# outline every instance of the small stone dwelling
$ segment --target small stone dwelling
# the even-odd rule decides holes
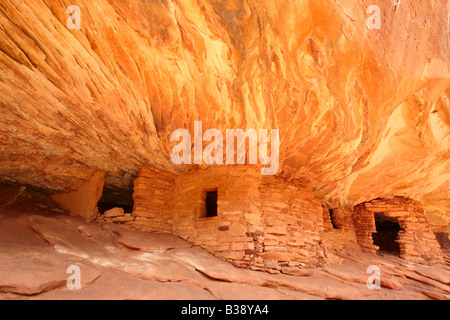
[[[141,230],[173,234],[205,249],[212,254],[237,266],[277,273],[297,274],[301,268],[320,266],[339,261],[336,253],[347,247],[376,254],[380,249],[396,254],[405,259],[428,264],[443,264],[441,249],[426,221],[420,202],[402,197],[390,199],[377,199],[357,205],[351,210],[329,207],[316,197],[313,191],[300,181],[289,181],[276,176],[261,176],[259,170],[251,166],[218,166],[181,173],[177,175],[149,167],[143,167],[134,183],[133,204],[133,220],[125,223]]]
[[[421,202],[402,197],[396,197],[392,199],[377,199],[357,205],[354,209],[354,221],[358,242],[363,251],[375,253],[381,248],[384,248],[392,252],[397,252],[399,256],[407,260],[421,263],[440,264],[444,262],[440,246],[436,239],[435,235],[428,226]]]

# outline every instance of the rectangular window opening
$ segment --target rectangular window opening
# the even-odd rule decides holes
[[[208,191],[206,193],[205,206],[206,204],[206,217],[216,217],[217,215],[217,207],[218,209],[217,201],[218,197],[217,188],[216,190]]]

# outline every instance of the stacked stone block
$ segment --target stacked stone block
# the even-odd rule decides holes
[[[134,221],[127,222],[126,224],[130,225],[139,230],[163,233],[172,233],[173,199],[175,184],[175,177],[173,174],[150,167],[143,167],[140,171],[138,176],[135,180],[133,197],[134,203],[133,211]]]
[[[314,193],[306,187],[296,182],[288,181],[279,177],[269,176],[262,178],[259,188],[261,203],[261,217],[263,222],[264,238],[264,250],[261,255],[265,271],[296,274],[299,268],[322,266],[326,260],[325,249],[319,234],[323,227],[321,203],[316,199]]]
[[[124,221],[129,225],[141,230],[153,232],[171,233],[205,249],[212,254],[237,266],[275,273],[300,274],[303,268],[322,266],[327,262],[338,262],[337,254],[344,248],[361,250],[375,254],[379,248],[373,244],[372,234],[376,232],[374,212],[384,212],[387,216],[397,218],[402,229],[398,240],[403,258],[419,262],[436,263],[443,261],[437,241],[426,223],[422,208],[419,202],[399,197],[386,200],[377,199],[359,205],[350,210],[334,207],[332,220],[329,209],[322,204],[311,189],[297,181],[291,181],[275,176],[262,176],[257,166],[238,166],[215,166],[204,169],[192,170],[176,175],[148,167],[143,167],[135,181],[133,221]],[[205,201],[207,191],[217,191],[217,217],[207,217]]]
[[[245,267],[249,265],[255,251],[254,234],[260,224],[258,187],[260,176],[259,172],[256,168],[239,166],[233,167],[212,167],[205,170],[199,170],[182,173],[176,178],[175,199],[173,218],[173,233],[193,243],[202,247],[211,253],[238,266]],[[208,190],[218,190],[218,208],[217,217],[205,217],[205,197]]]
[[[347,249],[362,250],[358,243],[357,234],[355,231],[355,225],[353,219],[353,211],[348,209],[335,207],[331,208],[325,205],[322,207],[323,225],[323,230],[320,234],[321,238],[327,249],[327,262],[332,263],[341,261],[338,255],[343,249]],[[332,211],[332,218],[330,212],[330,211]]]

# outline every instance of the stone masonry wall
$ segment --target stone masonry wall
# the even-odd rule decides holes
[[[295,182],[291,182],[275,176],[266,176],[261,179],[259,188],[261,203],[260,209],[264,234],[262,240],[263,252],[256,252],[254,261],[256,266],[263,267],[266,271],[273,272],[280,271],[284,273],[296,274],[299,268],[322,266],[326,260],[326,251],[319,234],[323,229],[322,210],[321,203],[315,199],[313,191]]]
[[[329,208],[327,205],[322,206],[323,220],[323,230],[320,234],[322,240],[325,245],[327,252],[327,263],[337,263],[342,260],[336,255],[346,248],[357,250],[361,250],[355,229],[355,224],[353,220],[353,211],[342,208]]]
[[[374,254],[378,251],[379,248],[373,244],[372,234],[376,233],[376,229],[375,218],[373,212],[368,211],[364,203],[354,207],[354,216],[353,216],[356,234],[357,239],[362,251]]]
[[[238,266],[244,267],[249,265],[254,251],[253,235],[256,227],[259,223],[259,202],[258,187],[260,175],[258,170],[247,166],[224,167],[211,167],[205,170],[199,170],[182,173],[177,177],[174,198],[173,233],[194,244],[202,247],[211,253]],[[216,189],[218,193],[218,208],[217,217],[205,217],[204,213],[206,192]]]
[[[174,175],[151,167],[143,167],[134,182],[134,189],[133,198],[134,202],[133,213],[134,220],[125,223],[137,229],[151,232],[172,233],[173,199],[175,184]]]
[[[355,222],[361,247],[364,251],[375,252],[379,248],[373,244],[373,240],[367,236],[376,231],[374,213],[381,213],[387,217],[396,218],[402,230],[398,232],[398,237],[397,241],[400,247],[400,256],[405,259],[416,262],[430,264],[441,264],[444,262],[441,249],[434,234],[427,224],[422,205],[420,202],[408,198],[400,197],[396,197],[392,199],[375,199],[369,202],[362,203],[355,208]]]
[[[274,176],[262,176],[257,166],[217,166],[204,169],[189,171],[176,175],[149,167],[143,167],[134,183],[134,209],[131,217],[121,218],[125,224],[144,231],[174,234],[237,266],[274,273],[301,274],[303,268],[339,262],[338,253],[346,247],[375,254],[379,248],[373,244],[372,234],[377,232],[374,214],[382,212],[385,216],[397,219],[402,230],[397,234],[401,258],[424,263],[442,263],[443,259],[438,242],[426,222],[422,207],[419,202],[401,197],[390,199],[377,199],[355,206],[352,211],[341,208],[329,208],[321,203],[312,190],[298,181],[290,181]],[[217,217],[206,217],[206,193],[217,189]]]
[[[180,174],[176,179],[174,206],[173,233],[205,249],[215,255],[238,266],[276,273],[281,272],[295,274],[302,268],[323,265],[326,259],[325,248],[318,235],[322,228],[321,209],[320,203],[314,199],[314,193],[299,185],[276,177],[260,175],[260,171],[256,168],[235,166],[236,167],[211,167],[205,170],[192,171]],[[205,192],[214,189],[218,189],[218,217],[205,218],[202,211],[205,205]]]

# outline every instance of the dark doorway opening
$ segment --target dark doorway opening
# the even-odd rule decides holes
[[[217,215],[217,201],[218,197],[217,190],[212,190],[214,191],[207,191],[206,194],[205,205],[206,203],[206,217],[216,217]]]
[[[396,218],[387,217],[382,214],[375,214],[375,218],[376,228],[377,232],[372,235],[373,239],[375,245],[379,247],[379,252],[390,253],[399,256],[400,254],[400,248],[398,242],[396,241],[398,238],[398,233],[401,229],[401,228]]]
[[[101,198],[97,204],[99,212],[102,214],[106,211],[116,207],[120,207],[124,209],[125,213],[131,213],[133,210],[134,201],[133,200],[133,190],[128,190],[111,187],[104,187]]]

